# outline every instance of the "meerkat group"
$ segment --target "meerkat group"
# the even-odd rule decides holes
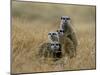
[[[61,58],[61,44],[58,42],[53,42],[51,43],[43,43],[40,47],[40,48],[39,52],[40,50],[39,54],[42,58],[42,56],[46,57],[49,57],[58,58],[56,57]]]
[[[75,56],[76,56],[77,41],[76,35],[71,25],[70,21],[70,17],[66,16],[62,16],[61,19],[60,29],[56,30],[58,31],[53,32],[49,32],[48,35],[49,43],[45,43],[40,46],[40,50],[39,51],[40,55],[43,55],[45,57],[52,56],[54,58],[60,58],[64,56],[66,56],[66,54],[71,58]]]

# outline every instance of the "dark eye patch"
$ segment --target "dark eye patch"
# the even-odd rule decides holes
[[[54,33],[51,34],[54,35]]]
[[[52,47],[54,44],[51,44]]]
[[[66,18],[63,18],[64,21]]]
[[[53,43],[52,45],[54,45]]]
[[[70,18],[67,18],[67,20],[70,20]]]
[[[56,44],[56,46],[59,46],[59,44]]]
[[[51,34],[54,35],[56,35],[56,33]]]
[[[48,35],[51,35],[51,33],[48,33]]]
[[[62,30],[59,31],[62,32]]]
[[[61,20],[70,20],[70,17],[61,17]]]
[[[60,44],[56,44],[59,46],[60,46]]]
[[[65,20],[67,18],[61,17],[61,20]]]
[[[64,30],[60,30],[60,32],[64,32]]]

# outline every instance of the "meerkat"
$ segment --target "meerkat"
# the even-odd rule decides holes
[[[56,58],[61,58],[62,57],[61,48],[61,44],[58,42],[52,42],[51,45],[51,49],[52,51],[51,52],[53,53],[53,57]]]
[[[53,42],[49,43],[44,43],[40,46],[39,51],[39,56],[42,57],[42,56],[46,58],[46,57],[55,58],[61,58],[61,54],[62,56],[61,51],[61,45],[57,42]]]
[[[61,46],[61,51],[63,56],[67,55],[65,54],[67,53],[69,57],[73,57],[75,52],[74,51],[74,46],[72,41],[68,38],[66,38],[63,30],[59,29],[59,30],[56,31],[58,32],[51,32],[53,33],[48,35],[50,40],[53,41],[55,40],[53,39],[57,39],[56,42],[60,42],[59,43]],[[52,40],[51,37],[54,37]],[[57,35],[52,35],[55,34]]]
[[[71,23],[69,22],[71,21],[70,17],[66,16],[62,16],[61,19],[60,29],[64,31],[64,36],[65,36],[71,40],[73,43],[76,51],[76,49],[78,44],[75,32],[72,27]]]
[[[54,50],[53,53],[56,58],[58,57],[58,58],[62,55],[61,50],[61,44],[59,42],[59,37],[58,32],[49,32],[48,34],[48,38],[51,43],[51,49],[53,47],[52,51],[53,50]],[[60,48],[56,50],[55,47],[58,47]],[[59,46],[57,46],[57,45],[58,45]]]
[[[59,37],[58,32],[49,32],[48,34],[48,38],[50,42],[58,42],[59,41]]]
[[[58,42],[59,38],[58,40],[59,37],[57,32],[49,32],[48,35],[49,42],[45,42],[41,44],[40,43],[38,55],[41,57],[43,56],[44,57],[57,57],[55,56],[56,54],[55,52],[56,52],[58,47],[59,47],[58,51],[59,51],[61,47],[59,43]],[[59,58],[61,56],[59,54],[61,53],[57,54],[58,55]],[[56,48],[56,49],[55,50],[55,48]]]
[[[59,37],[59,41],[62,47],[62,52],[63,56],[66,56],[66,52],[67,54],[70,58],[74,57],[76,52],[75,51],[75,47],[73,43],[70,38],[67,38],[64,33],[64,30],[58,29],[60,30],[57,30]]]

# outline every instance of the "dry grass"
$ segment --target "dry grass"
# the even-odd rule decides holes
[[[88,69],[94,69],[96,65],[95,64],[95,21],[90,22],[92,21],[91,20],[87,22],[83,22],[83,23],[77,21],[76,23],[74,20],[74,28],[76,32],[79,44],[77,50],[77,56],[69,60],[65,63],[63,63],[63,58],[60,60],[56,62],[53,62],[49,60],[45,62],[41,62],[43,61],[39,59],[36,54],[37,54],[39,45],[44,42],[49,40],[47,36],[48,32],[57,30],[59,27],[59,25],[60,21],[54,21],[46,22],[39,20],[29,20],[26,18],[16,17],[12,17],[12,72],[15,73],[21,73],[34,72],[38,72],[55,71],[65,70]]]
[[[38,50],[39,45],[44,42],[48,40],[47,37],[47,33],[52,30],[54,31],[60,26],[55,26],[57,27],[53,28],[52,24],[49,24],[43,23],[46,25],[42,25],[40,24],[44,24],[40,22],[27,22],[26,20],[22,21],[18,18],[13,20],[12,31],[12,53],[13,51],[12,58],[12,71],[13,73],[28,72],[41,72],[52,71],[67,70],[84,69],[90,69],[95,68],[95,30],[94,25],[87,24],[81,25],[77,25],[76,31],[77,29],[77,35],[79,43],[77,51],[77,56],[74,58],[68,61],[67,62],[67,63],[62,66],[63,63],[60,59],[55,66],[55,64],[51,64],[49,60],[49,63],[41,63],[38,59],[36,55],[36,54]],[[34,24],[36,25],[31,25]]]

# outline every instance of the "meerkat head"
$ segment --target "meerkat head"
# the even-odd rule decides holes
[[[62,29],[58,29],[57,31],[60,36],[64,35],[64,30]]]
[[[59,42],[52,42],[51,45],[51,49],[54,51],[59,51],[60,48],[61,50],[61,46]]]
[[[69,21],[70,19],[70,17],[68,16],[62,16],[61,19],[62,22],[65,23]]]
[[[62,16],[61,19],[60,29],[62,29],[66,32],[68,28],[70,25],[70,17],[68,16]]]
[[[58,32],[49,32],[48,35],[49,40],[54,42],[57,41],[55,42],[59,41],[59,37]]]

